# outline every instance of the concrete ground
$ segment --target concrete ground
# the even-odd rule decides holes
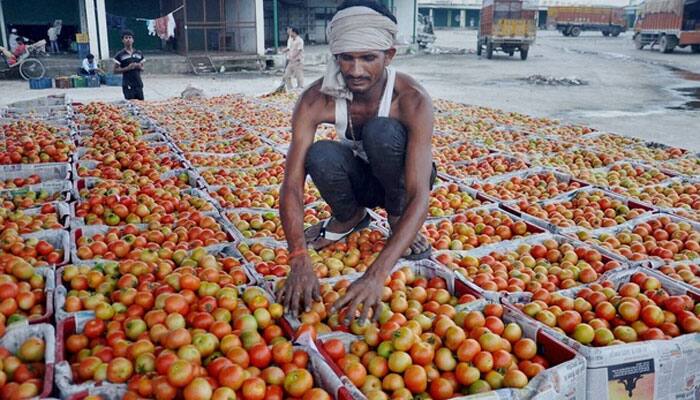
[[[671,54],[635,49],[629,32],[617,38],[605,38],[599,33],[585,33],[577,38],[564,37],[556,32],[540,32],[527,61],[521,61],[517,54],[513,57],[498,53],[491,61],[475,55],[476,35],[475,31],[439,31],[435,49],[417,54],[398,57],[395,62],[397,69],[416,77],[434,97],[546,117],[558,118],[565,122],[585,124],[599,129],[700,151],[700,56],[683,49]],[[214,96],[234,92],[256,95],[273,90],[280,82],[281,74],[245,72],[213,77],[144,75],[146,98],[154,100],[177,96],[189,84],[202,88],[207,95]],[[29,90],[25,82],[0,80],[0,105],[54,93],[65,93],[71,98],[78,101],[121,99],[121,88],[104,86],[99,89]],[[588,84],[580,86],[552,86],[529,83],[524,79],[534,75],[541,75],[554,78],[577,78]],[[322,75],[324,65],[307,65],[306,76],[308,83]],[[308,53],[318,54],[325,51],[325,47],[309,48]]]

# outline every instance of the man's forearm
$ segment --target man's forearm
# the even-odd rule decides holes
[[[290,252],[295,251],[306,247],[303,226],[303,191],[296,188],[290,188],[288,183],[283,183],[280,195],[280,216]]]
[[[378,267],[380,269],[376,273],[385,278],[408,247],[412,245],[425,219],[428,209],[428,193],[415,196],[409,198],[404,212],[397,223],[395,228],[391,235],[388,239],[384,248],[380,253],[372,265],[372,268]]]

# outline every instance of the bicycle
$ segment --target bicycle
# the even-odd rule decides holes
[[[5,73],[14,69],[17,68],[21,77],[25,80],[42,78],[44,75],[46,70],[43,64],[38,57],[40,57],[46,53],[45,50],[46,43],[44,39],[33,44],[27,46],[27,51],[19,57],[16,63],[10,65],[6,58],[2,57],[5,62],[0,64],[0,73]]]

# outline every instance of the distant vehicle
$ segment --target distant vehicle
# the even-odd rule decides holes
[[[594,6],[549,6],[547,12],[547,23],[549,27],[554,28],[561,32],[565,36],[571,36],[575,37],[579,36],[582,31],[600,31],[605,36],[612,36],[616,37],[626,30],[626,21],[624,9],[616,7]]]
[[[481,55],[485,48],[487,58],[491,59],[494,51],[501,51],[512,57],[517,50],[522,60],[526,60],[530,46],[535,42],[538,12],[536,4],[521,0],[484,0],[482,5],[477,45],[477,55]]]
[[[430,44],[434,43],[436,39],[436,36],[434,32],[434,26],[432,21],[430,17],[418,13],[417,19],[416,34],[417,38],[417,42],[420,48],[426,48]]]
[[[671,53],[677,46],[684,48],[690,45],[693,53],[700,53],[700,0],[646,0],[641,6],[634,28],[635,33],[633,38],[637,49],[642,49],[648,45],[652,47],[657,44],[660,52]]]

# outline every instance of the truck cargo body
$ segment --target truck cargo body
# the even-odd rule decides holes
[[[521,58],[525,61],[531,44],[535,42],[537,21],[537,10],[534,4],[520,0],[484,0],[481,11],[480,23],[477,46],[477,54],[481,55],[482,50],[486,48],[487,58],[492,58],[493,51],[502,51],[512,56],[516,50],[520,52]]]
[[[578,36],[583,31],[598,31],[602,32],[604,36],[617,36],[626,30],[626,22],[624,8],[612,7],[568,6],[550,6],[547,13],[548,26],[558,30],[565,36]]]
[[[637,49],[641,49],[648,45],[653,46],[658,45],[659,50],[666,53],[673,51],[676,46],[683,48],[689,45],[694,53],[700,53],[700,0],[647,0],[642,4],[639,15],[635,24],[635,34],[634,38]]]

